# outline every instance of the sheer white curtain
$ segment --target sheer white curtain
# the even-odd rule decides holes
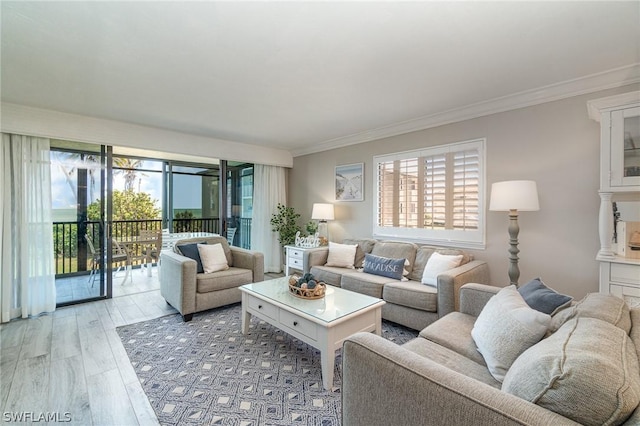
[[[0,242],[2,246],[2,259],[0,263],[0,322],[6,322],[13,318],[20,316],[24,318],[55,310],[56,300],[52,218],[51,209],[50,144],[48,139],[2,133],[2,138],[0,182],[2,186],[2,202],[0,206],[1,223],[0,228]]]
[[[254,185],[253,208],[251,235],[251,249],[264,253],[265,272],[280,272],[282,264],[282,249],[278,240],[278,234],[272,231],[270,222],[272,214],[276,212],[278,203],[286,205],[285,169],[281,167],[255,164],[254,169]]]

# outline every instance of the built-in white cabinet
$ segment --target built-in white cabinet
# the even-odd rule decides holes
[[[629,244],[629,239],[633,232],[640,231],[640,90],[619,95],[588,101],[589,117],[601,123],[600,161],[600,196],[599,227],[600,249],[596,257],[600,262],[600,292],[611,293],[621,296],[640,297],[640,250],[632,250]],[[624,227],[614,220],[614,204],[620,221],[625,223]]]

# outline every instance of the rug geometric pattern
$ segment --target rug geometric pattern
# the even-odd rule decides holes
[[[185,323],[178,314],[126,326],[118,327],[117,331],[146,394],[162,425],[307,425],[330,426],[340,424],[341,356],[337,350],[333,390],[329,391],[323,389],[321,376],[320,351],[255,317],[251,321],[249,334],[245,336],[241,333],[241,305],[235,304],[194,315],[193,320]],[[383,337],[401,344],[416,337],[419,332],[383,320]]]

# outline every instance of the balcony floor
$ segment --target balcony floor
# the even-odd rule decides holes
[[[143,268],[135,268],[131,271],[126,283],[122,282],[125,276],[125,271],[121,270],[113,275],[113,292],[112,294],[114,298],[133,294],[143,293],[160,289],[157,266],[151,266],[151,278],[147,274],[147,270]],[[86,299],[99,297],[100,289],[99,277],[96,277],[92,285],[89,279],[89,275],[81,275],[83,276],[65,277],[56,279],[56,300],[57,304],[67,303]]]

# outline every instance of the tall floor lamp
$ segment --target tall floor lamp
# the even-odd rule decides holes
[[[518,286],[518,281],[520,274],[518,263],[518,241],[519,227],[517,219],[518,217],[518,211],[539,211],[539,205],[536,181],[531,181],[520,180],[518,181],[508,181],[492,183],[491,196],[489,210],[494,211],[509,211],[509,216],[510,220],[508,230],[510,238],[510,243],[509,254],[510,264],[508,272],[511,284]]]
[[[318,220],[318,233],[323,245],[327,245],[329,240],[328,224],[327,221],[330,220],[334,220],[334,208],[333,204],[323,203],[314,203],[312,210],[312,220]]]

